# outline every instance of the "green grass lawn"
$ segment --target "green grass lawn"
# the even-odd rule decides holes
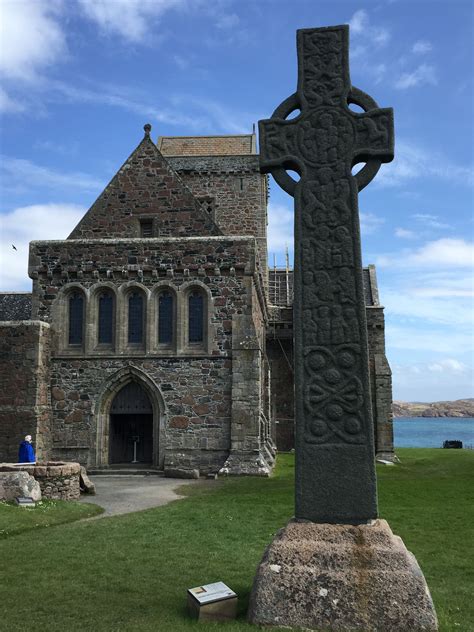
[[[0,501],[0,540],[27,531],[50,527],[91,517],[99,514],[103,512],[102,508],[96,505],[71,502],[48,500],[38,502],[34,508],[18,507],[15,502],[10,502]]]
[[[212,481],[200,487],[187,488],[187,498],[164,507],[128,515],[40,528],[22,512],[37,511],[15,508],[21,533],[14,534],[10,515],[7,529],[1,525],[6,512],[0,506],[0,528],[10,533],[0,541],[0,630],[15,632],[35,629],[41,632],[69,631],[114,632],[177,632],[189,630],[255,630],[245,620],[248,597],[256,567],[267,544],[293,513],[293,457],[280,454],[275,475],[270,479],[246,478]],[[473,492],[474,452],[457,450],[427,450],[406,449],[398,451],[403,463],[395,467],[379,467],[380,513],[416,556],[428,580],[437,609],[441,632],[474,630],[474,589],[472,554],[474,511]],[[185,606],[187,587],[223,580],[239,594],[239,619],[229,624],[198,624],[187,617]],[[49,511],[48,524],[53,525],[55,508]]]

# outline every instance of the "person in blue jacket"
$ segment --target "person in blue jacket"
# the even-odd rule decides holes
[[[26,435],[24,441],[21,442],[19,448],[19,452],[18,463],[35,463],[36,459],[34,449],[32,445],[32,435]]]

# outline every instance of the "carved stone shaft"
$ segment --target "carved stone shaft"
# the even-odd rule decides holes
[[[393,114],[391,109],[380,109],[372,99],[350,85],[348,58],[348,26],[298,30],[298,91],[279,106],[270,119],[260,122],[261,171],[272,173],[279,184],[295,198],[295,289],[294,312],[296,432],[296,518],[325,523],[362,523],[377,516],[377,504],[365,313],[357,193],[374,177],[381,163],[393,160]],[[362,160],[368,163],[355,177],[351,175],[351,167]],[[366,111],[358,115],[349,109],[348,103],[357,103]],[[296,170],[302,177],[297,184],[287,173],[287,169]],[[296,108],[301,113],[294,119],[284,120]]]

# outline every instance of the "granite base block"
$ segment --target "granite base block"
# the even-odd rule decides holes
[[[422,572],[414,556],[406,548],[400,537],[394,535],[385,520],[375,520],[371,524],[359,525],[322,524],[292,521],[278,533],[267,549],[257,571],[250,599],[248,618],[251,623],[268,627],[277,626],[325,632],[434,632],[438,630],[437,619],[430,593]]]

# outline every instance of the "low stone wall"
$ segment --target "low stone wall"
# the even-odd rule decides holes
[[[50,461],[50,462],[34,464],[30,465],[26,464],[19,465],[15,464],[0,464],[0,472],[25,471],[36,479],[40,486],[43,499],[66,500],[76,500],[80,498],[80,476],[81,466],[77,463],[70,463]]]

